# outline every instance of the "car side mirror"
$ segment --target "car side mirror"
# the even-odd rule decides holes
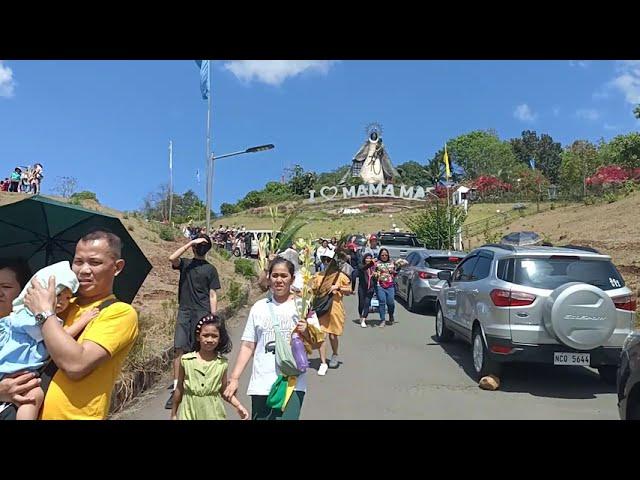
[[[448,282],[450,284],[451,282],[452,274],[450,271],[444,270],[446,271],[439,271],[437,275],[440,280],[444,280]]]

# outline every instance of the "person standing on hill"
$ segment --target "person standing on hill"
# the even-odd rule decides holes
[[[195,329],[198,321],[207,315],[217,313],[217,290],[221,289],[217,269],[204,258],[213,245],[208,235],[200,233],[197,237],[175,251],[169,258],[172,268],[180,271],[178,299],[179,306],[177,315],[174,342],[175,355],[174,360],[174,380],[171,394],[165,406],[166,410],[172,408],[174,392],[176,387],[180,368],[180,360],[183,354],[195,350]],[[190,259],[180,258],[191,247],[194,257]]]

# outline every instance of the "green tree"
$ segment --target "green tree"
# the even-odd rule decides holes
[[[238,206],[243,210],[262,206],[266,205],[263,193],[259,191],[254,190],[247,193],[243,199],[238,202]]]
[[[447,142],[450,162],[454,162],[463,169],[465,178],[476,178],[481,175],[503,176],[508,180],[511,172],[515,169],[517,162],[516,158],[509,142],[502,142],[494,131],[483,131],[477,130],[457,137]],[[437,153],[436,157],[442,162],[443,149]]]
[[[206,206],[192,190],[189,190],[182,195],[174,193],[172,201],[172,221],[176,223],[185,223],[190,219],[201,220],[205,218]],[[155,191],[150,193],[144,198],[141,212],[146,218],[160,221],[164,221],[168,220],[169,208],[169,190],[167,184],[163,184]],[[212,219],[216,215],[211,212]]]
[[[598,149],[594,144],[586,140],[575,140],[572,145],[564,150],[561,156],[562,160],[559,177],[561,186],[563,191],[575,195],[585,196],[586,188],[585,179],[594,174],[599,165]]]
[[[603,165],[608,165],[612,164],[619,165],[626,168],[640,168],[640,133],[634,132],[624,135],[619,135],[615,137],[608,143],[601,142],[599,153],[600,160]]]
[[[454,239],[458,231],[462,226],[466,218],[466,214],[463,207],[457,206],[448,206],[442,201],[432,202],[428,208],[422,209],[413,214],[405,216],[403,220],[409,229],[416,234],[419,240],[425,244],[426,248],[432,249],[453,248]]]
[[[240,211],[239,207],[235,204],[226,203],[222,203],[220,206],[220,211],[223,216],[226,216],[231,215]]]
[[[315,180],[313,184],[313,189],[318,190],[323,186],[333,186],[337,185],[345,174],[350,168],[349,166],[344,166],[329,172],[322,173],[316,176]],[[348,180],[347,184],[356,184],[361,183],[361,178],[353,178]]]
[[[516,138],[509,140],[515,156],[524,165],[529,166],[529,161],[534,158],[535,164],[535,168],[541,170],[544,175],[553,183],[558,182],[560,170],[562,148],[560,142],[555,142],[551,136],[547,134],[542,134],[539,138],[535,131],[526,130],[522,132],[521,138]]]
[[[635,118],[640,119],[640,104],[636,106],[634,110],[634,114]]]
[[[432,184],[427,168],[415,161],[409,161],[397,166],[397,169],[400,174],[400,181],[407,185],[414,185],[427,186]]]
[[[290,178],[288,184],[288,189],[296,195],[307,195],[309,191],[317,180],[317,175],[313,172],[305,172],[303,167],[296,164],[289,172]]]
[[[279,182],[275,182],[271,181],[273,182],[268,182],[263,190],[265,203],[268,204],[275,203],[287,200],[292,197],[293,193],[288,184],[284,184]]]

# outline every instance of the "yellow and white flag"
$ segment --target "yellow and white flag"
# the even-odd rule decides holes
[[[445,148],[444,152],[443,159],[445,165],[445,169],[446,179],[448,182],[451,175],[449,161],[448,153],[447,152],[447,147],[445,143]]]

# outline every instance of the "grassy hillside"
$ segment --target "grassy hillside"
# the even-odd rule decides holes
[[[289,202],[278,205],[280,212],[295,209],[300,210],[300,217],[309,222],[301,231],[302,235],[312,234],[316,236],[332,237],[338,231],[344,233],[357,232],[368,233],[391,229],[393,224],[402,229],[407,228],[402,218],[425,204],[414,201],[395,200],[391,202],[381,202],[375,199],[368,199],[364,201],[341,201],[309,203],[295,203]],[[214,225],[244,226],[248,229],[272,229],[272,224],[268,206],[253,209],[236,214],[216,219]],[[479,204],[470,206],[467,223],[479,221],[496,214],[496,210],[503,211],[512,209],[513,203],[506,204]],[[345,215],[341,213],[345,207],[352,208],[360,208],[364,213],[353,215]]]

